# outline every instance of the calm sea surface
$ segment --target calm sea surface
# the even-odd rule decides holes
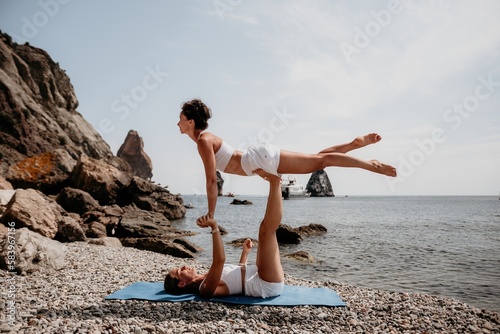
[[[500,311],[500,201],[497,196],[402,196],[398,197],[371,196],[357,197],[312,198],[285,200],[283,223],[294,227],[316,223],[324,225],[329,231],[324,235],[306,238],[301,244],[280,247],[282,254],[305,250],[319,262],[312,264],[303,264],[283,258],[284,271],[293,276],[311,280],[330,280],[352,284],[357,286],[395,291],[418,292],[451,297],[481,308]],[[218,221],[229,233],[222,238],[227,242],[242,237],[257,238],[258,225],[263,216],[267,197],[238,196],[235,198],[251,200],[254,205],[229,205],[233,198],[219,197],[216,215]],[[205,264],[211,264],[211,240],[208,231],[199,229],[195,223],[195,219],[206,212],[206,196],[182,195],[186,204],[191,203],[195,208],[188,209],[185,218],[174,222],[177,227],[202,232],[188,239],[207,250],[199,255],[198,261]],[[227,262],[238,263],[241,249],[226,245]],[[255,252],[251,253],[250,262],[255,262]]]

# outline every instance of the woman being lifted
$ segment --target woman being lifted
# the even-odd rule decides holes
[[[283,174],[306,174],[332,166],[361,168],[373,172],[393,177],[397,175],[395,168],[375,160],[366,161],[344,154],[350,151],[380,141],[381,137],[374,133],[358,137],[349,143],[329,147],[315,154],[307,154],[283,150],[270,144],[263,144],[249,148],[244,152],[236,150],[220,138],[210,132],[204,131],[208,126],[208,121],[211,117],[211,111],[199,98],[183,103],[181,108],[180,119],[177,124],[182,134],[186,134],[197,143],[198,151],[204,165],[206,180],[206,188],[208,204],[207,216],[213,219],[218,194],[216,170],[226,173],[244,176],[253,176],[255,170],[260,168],[271,174],[279,176]]]

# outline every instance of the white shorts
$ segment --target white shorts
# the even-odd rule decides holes
[[[246,266],[245,285],[245,295],[247,296],[267,298],[277,296],[281,294],[284,288],[284,282],[275,283],[262,280],[259,276],[257,270],[257,266],[253,265]]]
[[[276,146],[265,143],[257,146],[253,146],[248,148],[243,154],[241,160],[241,165],[244,172],[249,176],[256,175],[251,172],[256,169],[261,168],[267,172],[281,177],[281,175],[277,172],[280,160],[280,149]]]

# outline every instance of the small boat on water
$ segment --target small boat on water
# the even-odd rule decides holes
[[[309,197],[309,194],[306,189],[304,185],[297,183],[296,179],[294,178],[289,177],[286,181],[282,179],[281,192],[282,190],[282,196],[284,199]]]

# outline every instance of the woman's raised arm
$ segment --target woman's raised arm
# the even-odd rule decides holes
[[[198,140],[198,151],[204,165],[206,181],[206,191],[207,195],[208,209],[207,213],[210,218],[214,218],[218,194],[216,166],[215,155],[213,147],[213,142],[209,137],[205,136],[201,136]]]
[[[206,215],[198,218],[197,223],[199,227],[210,227],[211,229],[213,246],[212,263],[206,277],[202,283],[199,291],[201,296],[205,298],[210,298],[217,295],[217,289],[219,285],[226,258],[223,244],[219,229],[216,221]]]

